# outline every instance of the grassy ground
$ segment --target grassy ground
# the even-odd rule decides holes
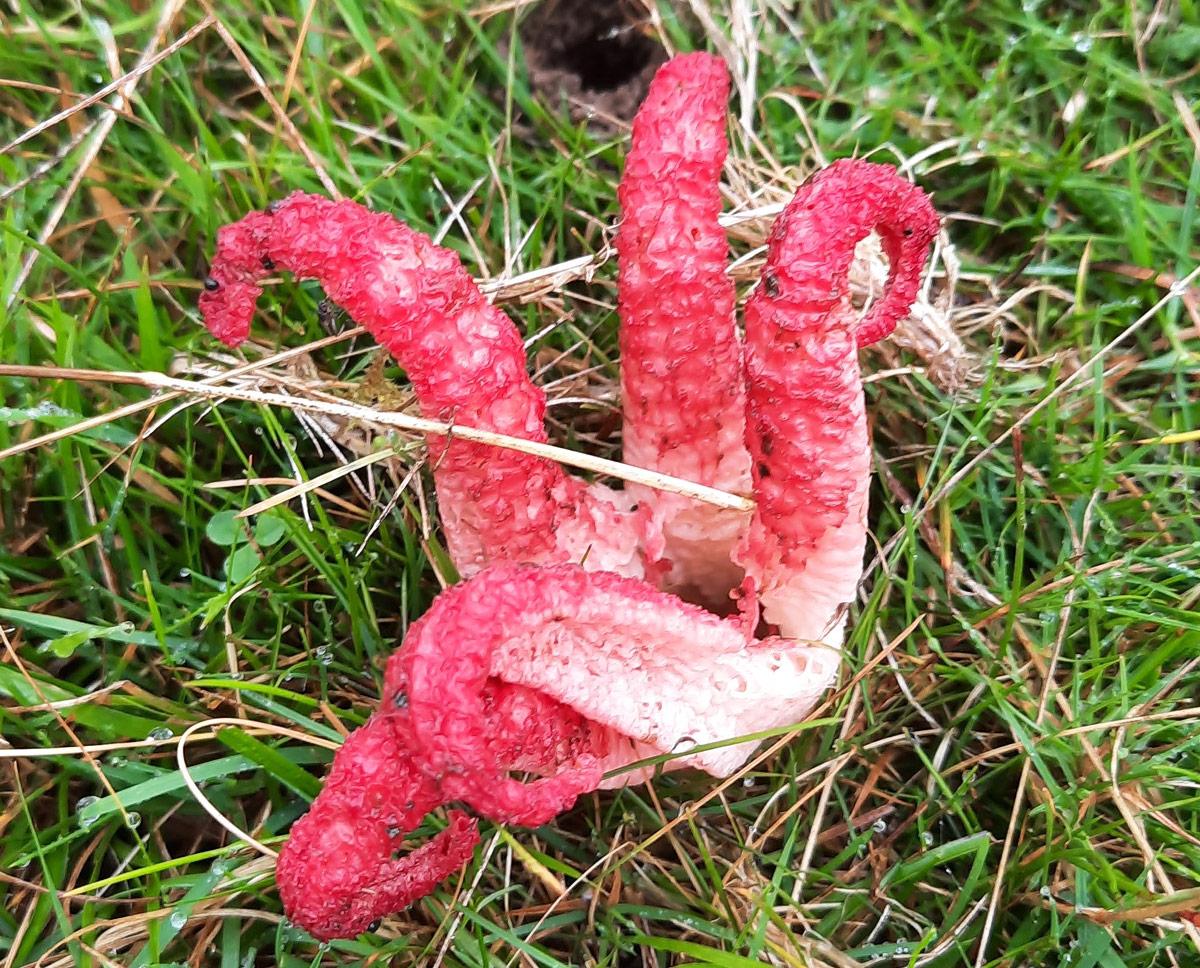
[[[961,268],[953,294],[939,262],[933,315],[954,325],[977,360],[975,380],[950,387],[944,358],[866,355],[878,466],[872,525],[880,546],[850,635],[843,691],[786,745],[722,788],[690,776],[590,799],[547,829],[493,831],[465,876],[363,939],[322,948],[281,919],[269,861],[241,845],[201,809],[176,765],[179,734],[208,717],[245,718],[297,733],[199,732],[186,747],[191,776],[221,815],[276,846],[315,791],[332,743],[369,715],[383,659],[436,593],[439,543],[418,478],[390,505],[417,447],[262,515],[249,532],[232,515],[294,479],[312,477],[369,450],[369,428],[236,401],[164,400],[111,420],[87,420],[149,397],[135,384],[62,378],[47,367],[207,376],[231,365],[197,324],[196,291],[217,227],[293,189],[340,191],[446,237],[479,276],[511,275],[601,250],[626,135],[590,132],[531,94],[513,37],[517,5],[281,1],[186,6],[156,41],[161,4],[139,0],[50,4],[11,0],[0,15],[0,141],[32,134],[2,155],[1,362],[29,368],[0,378],[0,452],[67,429],[0,464],[0,965],[307,964],[616,965],[1200,965],[1200,638],[1197,444],[1140,441],[1200,427],[1198,292],[1170,286],[1198,263],[1200,7],[1192,0],[1163,3],[931,3],[733,4],[753,14],[754,35],[715,10],[710,28],[659,3],[661,31],[681,50],[723,42],[743,69],[758,50],[745,110],[759,142],[741,140],[730,199],[795,183],[802,164],[881,148],[935,193]],[[612,452],[603,403],[614,377],[613,265],[511,310],[536,340],[530,351],[567,400],[555,409],[562,439]],[[358,337],[263,367],[243,385],[278,391],[315,378],[343,397],[401,407],[401,373],[372,369],[372,346]],[[287,282],[264,300],[247,360],[325,336],[319,290]],[[79,100],[177,39],[183,43],[145,73],[120,117]]]

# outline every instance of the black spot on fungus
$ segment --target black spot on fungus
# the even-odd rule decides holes
[[[401,709],[407,708],[409,704],[409,699],[405,690],[398,690],[393,698],[393,703],[396,708]]]
[[[261,259],[261,263],[264,269],[268,271],[273,271],[275,268],[275,264],[269,255],[263,255]]]
[[[760,479],[767,479],[770,475],[770,467],[764,462],[760,461],[757,465],[757,469]]]
[[[367,930],[369,932],[373,932],[378,931],[382,924],[382,919],[375,919],[368,925]]]
[[[220,287],[219,281],[210,276],[206,276],[203,282],[204,289],[210,292],[216,292]]]
[[[777,277],[773,273],[769,273],[764,274],[763,281],[764,289],[767,296],[773,299],[779,297],[780,289]]]

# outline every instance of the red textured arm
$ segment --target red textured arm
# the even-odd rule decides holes
[[[319,939],[351,937],[366,931],[373,922],[425,896],[469,860],[479,839],[476,822],[457,812],[451,812],[448,828],[406,856],[398,857],[403,835],[415,829],[427,813],[446,801],[435,783],[419,769],[395,720],[378,715],[349,737],[337,754],[324,787],[308,813],[294,824],[277,863],[276,879],[286,913],[297,924]]]
[[[511,319],[487,301],[455,255],[389,215],[372,212],[357,204],[298,193],[223,228],[200,305],[208,329],[231,345],[245,340],[263,276],[280,268],[320,282],[330,297],[374,335],[407,370],[424,415],[544,443],[545,396],[528,378],[523,342]],[[442,519],[452,557],[465,576],[492,560],[577,561],[593,546],[598,566],[640,574],[635,522],[611,503],[610,492],[598,487],[587,489],[551,461],[481,444],[436,438],[429,441]]]
[[[752,458],[756,507],[748,537],[738,552],[768,620],[789,637],[840,639],[840,608],[852,599],[862,568],[871,459],[857,349],[889,334],[915,301],[929,245],[938,230],[938,218],[924,192],[900,177],[892,167],[855,160],[836,162],[801,187],[773,227],[761,281],[745,307],[748,414],[747,441]],[[878,232],[891,264],[884,295],[859,323],[850,301],[848,275],[856,244],[872,230]]]
[[[810,710],[828,684],[828,650],[778,638],[749,643],[740,624],[714,615],[637,580],[567,565],[536,567],[500,563],[441,594],[389,661],[381,709],[339,750],[325,786],[309,813],[296,824],[280,858],[277,878],[288,916],[318,937],[347,937],[425,894],[468,859],[477,839],[473,823],[451,813],[451,828],[405,858],[392,858],[403,834],[415,829],[426,812],[459,799],[493,821],[526,825],[543,824],[601,783],[602,771],[624,768],[637,760],[714,743],[797,721]],[[670,767],[693,766],[722,776],[737,768],[754,748],[752,741],[681,756]],[[611,787],[647,779],[653,770],[641,769],[605,782]],[[524,783],[510,775],[527,771],[543,778]]]
[[[698,53],[673,58],[658,71],[634,122],[632,143],[619,189],[622,216],[616,242],[619,259],[619,296],[624,458],[627,462],[729,491],[747,493],[750,486],[750,460],[744,445],[745,399],[741,352],[734,319],[735,285],[726,273],[728,248],[725,231],[717,222],[721,209],[719,180],[727,149],[725,133],[729,79],[724,61],[710,54]],[[663,530],[666,556],[673,564],[666,586],[719,605],[740,579],[740,571],[729,557],[747,515],[715,508],[675,495],[630,485],[627,490],[652,509]]]
[[[517,802],[540,818],[537,802],[544,792],[548,810],[597,783],[597,768],[612,770],[642,758],[724,740],[800,719],[829,682],[812,674],[833,650],[778,638],[750,642],[740,621],[724,619],[640,581],[568,565],[535,568],[500,563],[441,594],[428,612],[412,625],[401,650],[389,660],[384,696],[402,695],[411,713],[414,738],[445,787],[492,817],[492,804]],[[556,704],[555,725],[514,731],[509,746],[494,747],[488,696],[491,690],[524,689]],[[690,755],[676,762],[723,776],[741,763],[754,745],[741,744]],[[504,777],[520,749],[542,764],[535,772],[555,772],[553,778],[523,785]],[[614,779],[605,785],[619,786],[645,777],[646,773]],[[548,721],[545,711],[538,717],[514,717],[528,723]],[[563,719],[568,706],[575,719]]]

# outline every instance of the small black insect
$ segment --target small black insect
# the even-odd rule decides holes
[[[317,306],[317,321],[324,331],[331,334],[336,331],[337,314],[338,310],[337,306],[329,299],[322,299]]]
[[[275,264],[269,255],[263,255],[261,259],[261,263],[264,269],[268,271],[273,271],[275,268]]]
[[[219,281],[210,276],[206,276],[203,282],[203,285],[206,290],[210,292],[216,292],[220,287]]]
[[[780,292],[779,282],[773,273],[765,273],[763,279],[763,283],[766,294],[769,298],[777,298]]]
[[[404,709],[408,707],[409,701],[407,694],[404,690],[398,690],[393,699],[394,706],[399,709]]]

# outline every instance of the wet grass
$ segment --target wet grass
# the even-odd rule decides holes
[[[235,401],[162,401],[108,422],[84,420],[149,398],[147,389],[115,379],[75,380],[51,367],[204,377],[231,364],[200,328],[194,302],[217,227],[292,190],[338,190],[446,238],[478,276],[514,275],[602,249],[626,135],[587,129],[528,88],[510,5],[289,3],[189,5],[152,44],[161,5],[100,0],[78,7],[13,0],[0,27],[0,141],[8,144],[196,27],[197,32],[140,78],[126,113],[83,107],[1,154],[0,362],[28,368],[0,378],[0,452],[69,429],[0,463],[0,965],[208,964],[715,965],[1195,965],[1200,904],[1200,541],[1197,444],[1144,442],[1200,428],[1200,292],[1175,284],[1195,269],[1200,165],[1200,8],[1188,0],[1154,10],[1142,3],[816,4],[789,16],[773,1],[732,5],[753,14],[750,34],[714,7],[713,26],[740,65],[758,48],[739,177],[789,185],[799,164],[861,152],[908,160],[943,212],[962,269],[947,313],[977,360],[977,380],[951,388],[928,359],[866,355],[878,472],[872,503],[877,550],[852,627],[844,687],[816,719],[728,785],[688,776],[590,799],[546,829],[492,830],[465,876],[363,938],[322,948],[281,919],[269,861],[242,846],[199,807],[176,763],[179,734],[208,717],[234,717],[298,731],[300,737],[232,730],[190,737],[185,758],[217,812],[274,845],[311,799],[333,743],[369,715],[384,659],[439,589],[436,513],[418,478],[391,504],[417,447],[244,524],[233,516],[291,479],[313,477],[371,448],[370,429]],[[598,369],[584,380],[559,361],[541,379],[602,402],[615,374],[612,264],[511,311],[536,340],[530,355]],[[311,377],[356,400],[398,405],[399,370],[371,370],[372,347],[360,336],[272,367],[264,389]],[[273,286],[258,315],[251,360],[325,336],[331,320],[311,285]],[[592,408],[559,407],[561,439],[609,453],[615,444]],[[658,3],[660,31],[682,50],[713,44],[700,20]]]

